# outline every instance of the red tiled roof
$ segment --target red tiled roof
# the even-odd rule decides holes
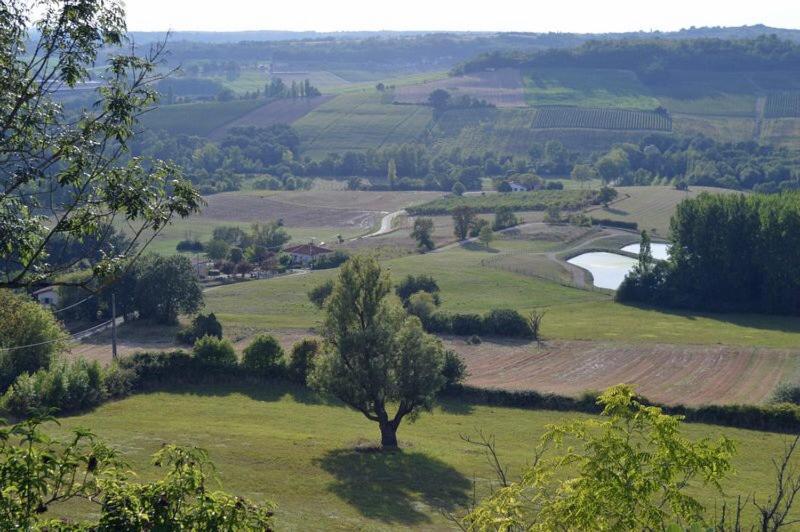
[[[289,253],[305,255],[312,256],[334,252],[332,250],[313,244],[303,244],[289,247],[284,249],[284,251]]]

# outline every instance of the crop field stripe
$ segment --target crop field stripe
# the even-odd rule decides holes
[[[635,131],[671,131],[672,127],[671,117],[652,111],[645,111],[625,109],[561,107],[555,106],[553,107],[539,107],[533,121],[533,127],[541,129],[566,128],[626,130]]]
[[[768,95],[764,112],[765,118],[787,118],[800,117],[800,92],[786,92],[782,93],[775,93]]]

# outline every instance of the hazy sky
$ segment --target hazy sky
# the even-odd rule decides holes
[[[694,26],[729,26],[761,23],[781,28],[800,28],[800,0],[669,0],[665,1],[629,0],[398,0],[391,1],[333,0],[127,0],[129,30],[309,30],[326,31],[349,30],[431,30],[609,32],[640,30],[673,30]]]

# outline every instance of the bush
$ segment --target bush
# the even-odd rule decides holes
[[[439,288],[437,282],[432,276],[422,274],[417,276],[412,275],[408,275],[396,286],[395,291],[396,295],[406,304],[411,296],[418,292],[426,292],[434,295],[435,304],[439,306],[439,300],[438,296]]]
[[[254,373],[261,376],[277,376],[281,374],[284,368],[284,353],[282,348],[275,338],[271,335],[261,334],[256,337],[251,344],[244,349],[243,355],[242,366]]]
[[[204,336],[212,336],[218,338],[223,338],[223,333],[222,326],[213,312],[207,315],[199,314],[193,319],[191,325],[177,334],[177,340],[188,345],[192,345],[200,338]]]
[[[432,294],[425,292],[418,292],[411,295],[406,306],[408,313],[417,316],[423,324],[429,321],[430,318],[436,309],[436,302]]]
[[[451,333],[462,336],[483,334],[483,320],[481,316],[477,314],[454,314],[451,319],[452,326]]]
[[[482,342],[479,336],[477,335],[472,335],[467,339],[467,343],[471,345],[480,345]]]
[[[176,246],[176,250],[179,252],[190,252],[197,253],[202,252],[204,248],[202,243],[197,240],[181,240]]]
[[[55,318],[52,312],[24,295],[15,294],[8,290],[0,290],[0,348],[12,348],[16,346],[31,346],[20,349],[0,350],[0,394],[19,376],[26,373],[32,373],[40,369],[48,369],[57,352],[66,345],[67,336],[61,325]]]
[[[617,220],[602,218],[603,219],[591,217],[591,225],[601,225],[611,227],[622,228],[620,229],[638,230],[638,223],[634,222],[629,222]]]
[[[444,364],[442,370],[442,374],[445,379],[445,387],[450,387],[460,384],[468,375],[467,369],[465,364],[456,351],[446,350]]]
[[[53,409],[62,413],[84,409],[101,403],[106,396],[102,371],[97,361],[89,362],[84,359],[79,359],[72,362],[62,361],[54,364],[48,369],[42,369],[32,374],[21,374],[3,397],[4,407],[15,416],[26,416],[36,412]]]
[[[493,309],[483,317],[483,327],[486,334],[491,334],[499,336],[526,338],[532,337],[531,329],[529,323],[518,311],[510,309]]]
[[[320,348],[319,342],[314,339],[304,339],[294,344],[287,367],[287,375],[290,380],[299,384],[306,385],[309,373],[313,370],[314,364],[314,359],[318,353]]]
[[[796,405],[800,405],[800,386],[786,383],[781,383],[772,394],[770,402],[775,403],[791,403]]]
[[[481,230],[485,227],[489,227],[491,223],[487,220],[482,218],[476,218],[470,228],[469,232],[469,236],[473,238],[479,237]]]
[[[330,269],[338,267],[349,259],[349,255],[343,251],[338,250],[333,253],[320,256],[311,263],[311,268],[317,270],[326,269]]]
[[[308,299],[319,309],[323,308],[325,302],[332,292],[334,288],[334,281],[330,279],[311,289],[307,294]]]
[[[227,339],[222,339],[211,336],[203,336],[196,341],[193,348],[193,357],[204,366],[217,367],[231,367],[237,365],[237,358],[232,345]]]

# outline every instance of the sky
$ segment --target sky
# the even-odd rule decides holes
[[[247,30],[338,31],[389,30],[454,31],[607,32],[650,30],[670,31],[695,26],[732,26],[761,24],[783,28],[800,28],[800,0],[680,0],[656,1],[634,0],[406,0],[389,2],[352,0],[126,0],[129,30],[146,31],[180,30],[209,31],[240,31]]]

